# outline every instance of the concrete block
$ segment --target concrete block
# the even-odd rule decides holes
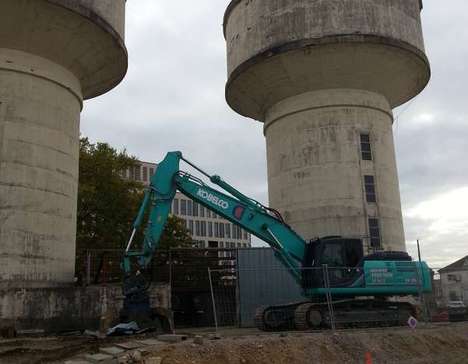
[[[114,357],[124,353],[125,351],[124,349],[114,346],[115,347],[110,347],[100,348],[99,351],[103,354],[110,355]]]
[[[142,346],[150,346],[161,345],[161,341],[165,341],[163,340],[159,340],[160,336],[158,336],[158,339],[151,339],[139,340],[135,342],[139,344]]]
[[[132,342],[117,343],[116,346],[124,350],[130,350],[137,349],[147,344],[143,344],[135,341],[130,341]]]
[[[105,354],[101,354],[100,353],[96,354],[91,354],[85,355],[84,359],[91,363],[96,364],[113,364],[117,361],[115,361],[113,356]]]
[[[157,337],[159,341],[167,342],[171,343],[175,343],[183,341],[187,339],[187,337],[188,336],[184,335],[167,334],[163,335],[160,335]]]

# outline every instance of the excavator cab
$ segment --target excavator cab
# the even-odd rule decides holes
[[[411,262],[412,258],[405,252],[385,251],[381,251],[366,255],[364,253],[363,243],[361,239],[344,238],[339,236],[332,236],[310,241],[307,247],[302,280],[303,288],[326,288],[327,283],[330,288],[345,288],[354,287],[361,284],[364,273],[364,265],[366,261],[380,261]],[[328,277],[328,283],[325,277],[325,270]]]
[[[347,286],[353,281],[360,276],[361,272],[359,268],[362,264],[364,257],[363,243],[361,239],[357,239],[343,238],[339,236],[331,236],[310,241],[307,245],[303,274],[303,288],[309,288],[324,287],[325,283],[324,278],[324,268],[326,265],[328,273],[330,287]]]

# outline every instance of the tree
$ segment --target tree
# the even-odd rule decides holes
[[[136,166],[137,162],[136,158],[128,155],[125,150],[118,151],[105,143],[92,143],[86,138],[80,138],[80,160],[78,198],[77,235],[77,251],[81,252],[90,249],[124,249],[144,194],[144,187],[141,183],[123,178],[123,172]],[[184,247],[191,246],[192,240],[181,219],[171,215],[160,241],[162,250],[172,247]],[[141,242],[141,233],[136,238],[136,243]]]
[[[121,173],[136,166],[136,159],[127,155],[125,150],[119,152],[106,143],[93,144],[86,138],[80,138],[80,155],[77,228],[77,250],[94,249],[119,249],[123,248],[143,194],[143,187],[140,183],[122,178]]]
[[[174,215],[170,215],[167,222],[160,240],[160,249],[167,250],[171,248],[179,248],[190,247],[193,245],[193,241],[188,230],[186,229],[184,220],[181,219]]]

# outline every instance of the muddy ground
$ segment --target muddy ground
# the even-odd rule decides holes
[[[406,328],[396,328],[314,333],[265,334],[250,330],[226,331],[220,340],[211,340],[206,336],[201,344],[195,344],[192,339],[176,344],[161,344],[146,350],[144,357],[148,363],[154,363],[149,358],[161,358],[161,364],[267,364],[285,363],[289,364],[318,363],[365,363],[366,354],[372,356],[372,363],[399,363],[412,364],[441,363],[445,364],[468,363],[468,323],[454,324],[431,325],[413,330]],[[132,340],[136,338],[105,339],[101,340],[83,337],[69,337],[65,338],[38,338],[7,340],[0,342],[0,364],[23,364],[61,363],[80,354],[97,352],[100,347],[113,345],[119,342]]]

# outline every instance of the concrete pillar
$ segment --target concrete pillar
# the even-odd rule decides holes
[[[266,114],[265,123],[270,203],[284,213],[284,218],[304,237],[339,235],[355,237],[367,236],[369,229],[368,216],[380,217],[382,228],[382,241],[394,242],[390,248],[404,250],[404,241],[393,138],[391,109],[386,99],[381,95],[365,91],[348,89],[335,89],[310,92],[286,99],[273,106]],[[373,160],[362,160],[360,150],[360,133],[369,133],[373,142]],[[365,176],[374,176],[378,203],[367,204],[363,182]]]
[[[125,75],[127,68],[127,54],[124,42],[125,0],[1,0],[0,5],[0,289],[13,289],[63,286],[72,283],[74,278],[79,132],[80,113],[84,100],[103,94],[117,85]]]
[[[227,43],[228,75],[226,98],[229,105],[240,114],[263,122],[267,145],[268,176],[270,205],[280,211],[288,222],[306,239],[329,235],[339,235],[364,238],[369,244],[371,235],[374,247],[390,250],[405,250],[404,234],[392,129],[393,119],[392,109],[416,96],[428,83],[430,76],[429,62],[425,56],[420,17],[421,0],[262,0],[232,0],[225,13],[224,30]],[[368,136],[372,155],[371,160],[364,159],[361,147],[361,135]],[[366,197],[366,183],[368,191],[375,190],[375,202]]]
[[[0,98],[2,105],[0,115],[0,237],[2,253],[0,257],[0,273],[2,285],[16,286],[47,286],[73,282],[74,271],[78,169],[79,118],[82,102],[81,86],[78,79],[63,67],[44,58],[23,52],[1,48],[0,53]]]

